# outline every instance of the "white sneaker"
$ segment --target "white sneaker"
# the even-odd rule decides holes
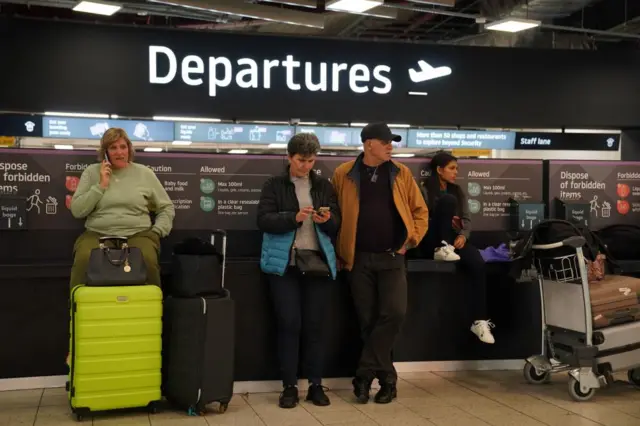
[[[434,256],[434,260],[439,261],[444,261],[449,262],[456,261],[460,260],[460,256],[454,252],[455,248],[451,245],[446,242],[447,241],[442,241],[443,246],[435,249]]]
[[[495,339],[491,332],[491,328],[495,328],[495,325],[488,320],[479,320],[472,323],[471,331],[483,342],[489,344],[495,344]]]

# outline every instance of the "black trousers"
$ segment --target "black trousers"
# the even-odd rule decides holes
[[[467,304],[471,309],[467,312],[469,323],[478,320],[488,320],[487,314],[486,287],[486,265],[477,248],[467,242],[462,249],[456,249],[456,253],[460,256],[459,264],[467,276],[467,285],[463,292],[467,300]],[[456,197],[446,193],[439,199],[434,211],[430,212],[429,229],[421,245],[421,250],[426,257],[433,258],[435,248],[442,246],[442,240],[452,245],[458,234],[453,228],[452,221],[458,210]]]
[[[363,343],[363,348],[356,373],[357,377],[372,381],[375,377],[382,383],[395,383],[397,379],[397,374],[392,361],[392,350],[405,317],[407,306],[407,285],[405,259],[403,255],[392,253],[356,253],[354,265],[349,275],[350,286],[360,326]]]
[[[278,350],[280,369],[284,386],[296,385],[301,341],[303,345],[303,373],[312,384],[321,384],[325,351],[324,332],[326,327],[325,320],[328,315],[329,304],[331,292],[331,278],[304,277],[295,267],[289,267],[285,276],[269,275],[271,296],[274,306],[277,320]]]

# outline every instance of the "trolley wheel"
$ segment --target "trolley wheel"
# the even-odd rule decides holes
[[[628,371],[628,381],[635,386],[640,388],[640,367]]]
[[[78,422],[82,422],[83,420],[83,416],[80,414],[76,414],[76,421]]]
[[[221,414],[225,413],[227,411],[229,404],[228,402],[220,402],[218,412]]]
[[[569,393],[572,398],[576,401],[581,402],[585,402],[590,400],[596,393],[596,389],[592,388],[585,392],[582,391],[580,384],[575,378],[571,377],[569,381]]]
[[[551,380],[551,372],[538,373],[535,368],[530,362],[526,362],[523,371],[524,377],[529,384],[537,385],[549,383]]]
[[[150,414],[154,414],[154,415],[158,413],[158,407],[154,404],[152,404],[149,408],[149,410],[148,410]]]

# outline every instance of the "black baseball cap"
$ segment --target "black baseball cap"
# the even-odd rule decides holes
[[[361,137],[362,143],[369,139],[378,139],[387,142],[392,141],[396,142],[400,142],[403,138],[399,135],[393,134],[390,129],[386,123],[370,123],[363,128],[361,132]]]

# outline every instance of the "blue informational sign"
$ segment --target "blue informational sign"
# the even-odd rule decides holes
[[[407,146],[410,148],[425,148],[434,149],[457,148],[494,149],[503,149],[510,150],[514,149],[515,141],[515,132],[491,131],[461,130],[423,129],[410,129],[408,133],[408,142]]]
[[[179,141],[222,143],[267,144],[274,143],[287,143],[293,134],[293,127],[284,125],[239,124],[202,123],[190,122],[175,122],[175,136],[174,140]]]
[[[126,131],[131,141],[143,141],[147,142],[158,141],[172,141],[174,134],[174,124],[170,122],[135,120],[123,120],[103,118],[81,118],[59,117],[44,117],[43,122],[43,137],[48,138],[87,139],[100,139],[109,128],[117,127],[122,128]]]
[[[316,135],[320,141],[321,146],[334,147],[356,147],[362,145],[361,134],[362,128],[350,127],[335,127],[313,126],[298,126],[295,133],[312,133]],[[392,133],[402,136],[402,141],[393,143],[394,147],[406,147],[407,133],[407,129],[397,128],[391,128]]]
[[[295,129],[297,134],[304,133],[311,133],[317,136],[321,144],[321,146],[344,147],[354,146],[354,141],[359,143],[359,129],[355,129],[347,127],[333,127],[311,126],[299,126]]]

